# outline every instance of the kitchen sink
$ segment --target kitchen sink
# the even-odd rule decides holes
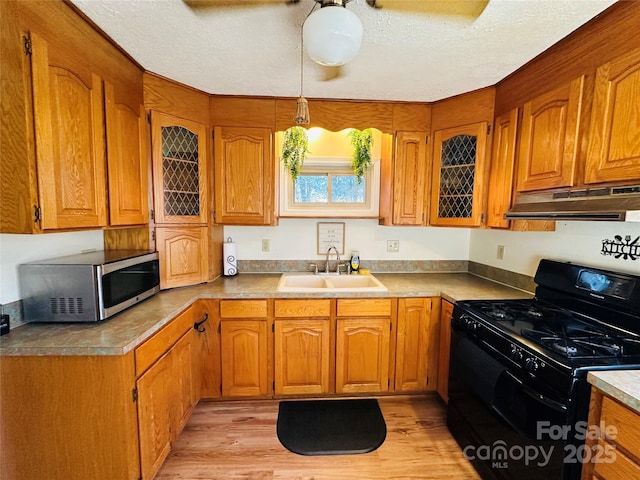
[[[283,273],[277,285],[277,290],[281,292],[370,292],[383,292],[388,289],[377,279],[372,275],[347,275],[327,274]]]

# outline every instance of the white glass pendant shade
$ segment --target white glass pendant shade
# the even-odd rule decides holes
[[[303,38],[305,51],[313,61],[322,65],[331,66],[338,66],[348,63],[357,55],[361,45],[363,33],[363,27],[359,18],[352,12],[341,6],[326,6],[312,13],[305,21],[303,27]]]

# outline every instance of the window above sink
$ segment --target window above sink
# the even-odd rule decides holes
[[[379,218],[380,172],[383,138],[388,135],[373,128],[372,165],[363,176],[362,182],[358,184],[351,162],[353,149],[347,136],[350,129],[334,132],[315,127],[308,130],[310,152],[301,169],[298,177],[294,183],[289,173],[279,159],[279,192],[279,217],[308,217],[312,218],[331,217],[362,217]],[[276,152],[281,152],[284,132],[277,132],[276,141]]]

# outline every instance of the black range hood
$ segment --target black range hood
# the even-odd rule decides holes
[[[509,220],[572,220],[640,222],[640,186],[626,187],[600,188],[545,193],[520,194],[512,208],[503,217]]]

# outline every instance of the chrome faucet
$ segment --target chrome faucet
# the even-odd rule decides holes
[[[326,257],[325,268],[325,273],[329,273],[330,269],[329,264],[329,259],[331,251],[331,250],[335,250],[337,260],[336,271],[337,274],[340,274],[340,258],[339,253],[336,247],[335,246],[331,246],[327,251]]]

